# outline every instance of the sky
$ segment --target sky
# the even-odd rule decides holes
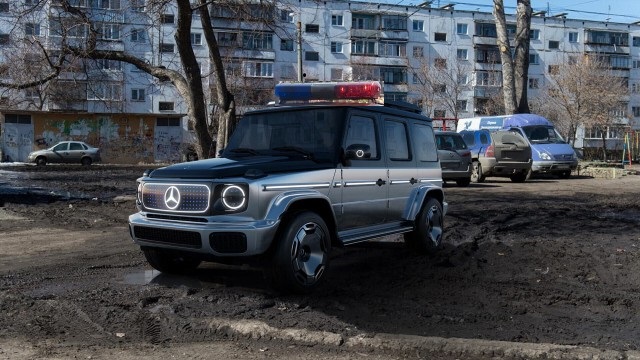
[[[548,1],[538,0],[531,0],[533,11],[546,11],[548,16],[550,16],[562,13],[567,13],[567,18],[576,19],[629,23],[640,21],[640,0],[552,0]],[[464,10],[476,10],[484,12],[492,12],[493,0],[433,0],[432,7],[437,7],[449,4],[455,4],[455,9]],[[425,0],[387,0],[383,2],[401,5],[418,5]],[[507,14],[515,14],[516,0],[503,0],[505,8]]]

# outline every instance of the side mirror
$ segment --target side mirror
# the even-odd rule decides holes
[[[346,159],[351,160],[356,159],[354,160],[367,159],[371,158],[371,153],[370,146],[366,144],[352,144],[347,147],[346,152]]]

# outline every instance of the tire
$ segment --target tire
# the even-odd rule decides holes
[[[515,174],[514,174],[510,176],[511,181],[515,183],[522,183],[526,181],[528,177],[528,174],[526,173],[521,173],[523,172]]]
[[[560,173],[557,175],[562,179],[569,179],[571,175],[571,171],[567,170]]]
[[[45,157],[41,156],[37,158],[36,159],[35,161],[38,166],[45,166],[47,163],[47,161]]]
[[[153,268],[161,272],[171,274],[182,274],[190,272],[197,268],[201,262],[200,260],[186,256],[186,255],[171,251],[157,248],[142,247],[142,250],[147,261]]]
[[[465,187],[469,186],[469,185],[471,181],[471,177],[467,178],[456,179],[456,184],[461,187]]]
[[[84,166],[90,166],[92,163],[92,159],[88,157],[85,157],[81,159],[81,164]]]
[[[473,161],[472,164],[472,172],[470,180],[475,183],[480,183],[484,182],[485,178],[486,178],[483,173],[482,166],[479,162],[480,161]]]
[[[441,203],[434,198],[428,198],[423,208],[416,218],[416,223],[413,231],[404,234],[404,240],[408,247],[421,254],[431,254],[436,252],[442,246],[444,230],[444,216]]]
[[[285,222],[275,240],[276,244],[268,276],[272,286],[277,290],[289,293],[307,294],[313,291],[324,281],[326,272],[329,266],[331,243],[331,236],[323,219],[316,213],[305,211],[294,215]]]

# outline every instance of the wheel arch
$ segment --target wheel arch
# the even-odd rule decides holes
[[[422,209],[428,198],[434,198],[439,201],[442,205],[444,210],[444,193],[442,189],[443,188],[427,185],[426,186],[422,186],[413,190],[410,197],[405,210],[404,218],[410,221],[414,221]]]

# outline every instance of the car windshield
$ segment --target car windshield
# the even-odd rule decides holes
[[[287,156],[308,159],[319,162],[336,161],[338,152],[338,147],[342,126],[342,121],[345,117],[345,109],[339,108],[317,108],[313,109],[286,109],[276,112],[262,112],[246,115],[240,122],[230,138],[228,147],[223,151],[223,156],[229,158],[260,155],[269,156]]]
[[[522,127],[528,139],[533,143],[566,143],[563,139],[552,126],[545,126],[540,125],[536,126],[528,126]]]
[[[443,150],[460,150],[467,149],[467,146],[463,139],[461,135],[455,134],[438,134],[436,137],[438,149]]]

